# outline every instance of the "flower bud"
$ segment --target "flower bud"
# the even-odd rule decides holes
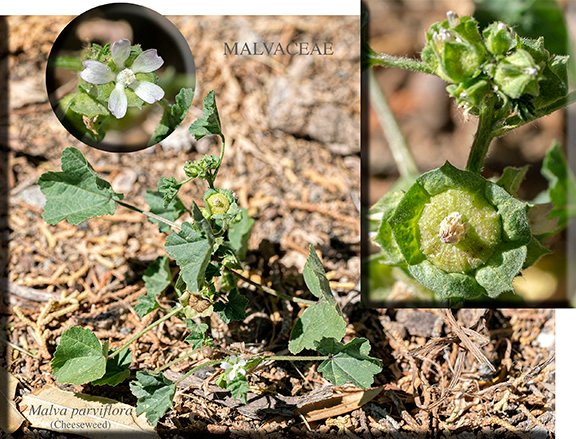
[[[494,76],[494,82],[504,94],[511,98],[516,99],[525,94],[534,96],[538,96],[540,91],[538,82],[540,77],[540,68],[536,63],[533,58],[526,50],[519,49],[502,60],[498,63]]]
[[[487,27],[483,32],[483,35],[486,47],[490,53],[496,56],[503,56],[518,45],[518,37],[512,29],[504,23],[500,22],[494,22]]]
[[[422,53],[423,60],[441,77],[445,80],[452,83],[464,82],[473,78],[479,74],[480,68],[486,57],[486,51],[483,45],[481,36],[478,29],[478,24],[473,17],[463,17],[459,19],[451,15],[447,20],[433,24],[427,33],[427,41]]]

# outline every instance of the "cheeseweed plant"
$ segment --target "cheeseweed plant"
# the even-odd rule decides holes
[[[291,332],[288,349],[292,355],[249,355],[222,350],[210,337],[209,317],[216,313],[223,323],[245,319],[248,301],[239,287],[239,282],[247,281],[240,271],[254,221],[246,209],[239,206],[233,192],[217,187],[216,182],[225,152],[225,141],[213,91],[204,98],[202,116],[188,128],[198,141],[206,136],[219,136],[221,148],[219,156],[208,155],[184,165],[185,180],[179,181],[173,177],[160,179],[157,190],[146,192],[148,210],[132,205],[105,180],[99,176],[78,149],[68,148],[62,152],[62,172],[47,172],[40,177],[39,184],[47,199],[43,217],[51,225],[65,220],[72,224],[79,224],[96,216],[113,215],[118,205],[141,213],[158,225],[160,231],[168,234],[165,243],[166,254],[159,257],[145,271],[143,278],[147,293],[140,297],[134,308],[141,318],[155,311],[156,319],[145,328],[129,337],[122,345],[111,348],[107,341],[100,341],[90,329],[79,327],[68,328],[62,335],[51,362],[53,373],[59,383],[107,385],[115,386],[130,378],[130,388],[137,400],[137,413],[145,413],[150,423],[155,425],[171,406],[178,384],[199,369],[219,365],[217,383],[245,402],[249,388],[249,376],[262,362],[285,361],[320,362],[318,370],[326,379],[336,385],[350,383],[363,387],[371,386],[375,375],[382,370],[380,361],[369,356],[370,342],[363,338],[355,338],[345,343],[346,322],[333,294],[321,262],[312,246],[303,273],[305,282],[316,301],[287,296],[266,288],[260,288],[292,301],[307,305]],[[136,369],[135,374],[130,368],[133,362],[130,346],[147,332],[172,318],[184,319],[189,334],[185,339],[194,351],[210,346],[214,356],[187,371],[176,383],[162,375],[162,371],[173,364],[163,365],[152,371]],[[187,207],[178,196],[179,189],[193,180],[204,181],[207,186],[202,202]],[[295,355],[310,350],[319,353],[314,355]]]
[[[369,262],[376,273],[380,264],[395,268],[396,277],[412,287],[416,298],[453,303],[464,300],[509,297],[514,290],[512,281],[548,251],[545,240],[565,229],[570,216],[576,214],[576,206],[568,195],[576,192],[576,180],[570,172],[560,146],[555,144],[544,159],[542,173],[550,183],[549,189],[532,202],[518,199],[518,191],[528,169],[508,167],[498,179],[489,180],[480,175],[492,140],[563,107],[576,100],[576,93],[569,93],[567,81],[567,56],[553,55],[546,49],[543,38],[533,39],[520,37],[507,23],[495,22],[481,30],[474,17],[460,17],[449,11],[446,20],[433,24],[426,33],[426,43],[418,60],[376,53],[365,45],[364,64],[368,66],[396,67],[438,76],[447,83],[446,90],[464,112],[478,117],[478,124],[465,169],[458,169],[447,162],[441,167],[416,177],[413,167],[398,184],[370,209],[371,235],[381,251]]]

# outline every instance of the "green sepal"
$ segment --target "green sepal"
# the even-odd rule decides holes
[[[468,274],[458,273],[449,273],[438,268],[429,261],[425,260],[417,264],[408,266],[409,273],[424,286],[430,290],[434,291],[438,298],[443,300],[455,297],[467,299],[475,298],[485,294],[485,290],[480,286],[474,277]]]
[[[527,254],[527,247],[524,245],[518,247],[514,245],[500,246],[498,249],[487,262],[487,263],[476,271],[475,277],[477,281],[485,290],[489,297],[494,298],[505,292],[513,291],[512,281],[519,273],[523,267]]]
[[[518,167],[513,167],[509,166],[505,168],[500,178],[495,183],[500,186],[506,190],[509,194],[513,196],[517,196],[521,185],[530,167],[531,166],[527,165],[520,168]]]
[[[487,199],[492,205],[496,207],[501,218],[502,225],[502,229],[505,241],[513,241],[520,245],[528,243],[531,237],[531,233],[527,214],[528,204],[513,197],[503,188],[493,183],[487,181],[485,195]]]
[[[392,230],[389,221],[400,201],[404,195],[402,192],[388,192],[378,201],[378,211],[381,216],[380,224],[374,240],[381,248],[382,262],[389,265],[400,265],[405,263],[403,255],[394,238]]]
[[[524,263],[523,268],[529,267],[537,263],[541,257],[552,253],[550,249],[543,245],[539,239],[533,236],[527,246],[527,254],[526,259]]]
[[[424,257],[418,246],[419,234],[418,220],[426,202],[428,202],[430,196],[424,189],[419,182],[416,182],[406,193],[399,203],[389,221],[395,240],[405,260],[410,264],[416,264],[422,261]]]

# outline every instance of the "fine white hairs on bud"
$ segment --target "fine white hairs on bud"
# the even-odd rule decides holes
[[[524,73],[532,77],[536,77],[538,74],[538,68],[536,67],[529,67],[525,69],[524,68]]]
[[[449,22],[450,27],[454,27],[458,25],[459,23],[459,17],[456,13],[452,11],[448,11],[447,14],[448,24]]]
[[[439,237],[442,242],[446,244],[455,244],[461,241],[464,236],[466,232],[466,225],[462,219],[462,215],[458,212],[452,212],[445,218],[440,222]]]

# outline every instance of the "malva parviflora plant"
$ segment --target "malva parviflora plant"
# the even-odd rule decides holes
[[[203,116],[190,125],[190,131],[198,141],[206,136],[220,136],[220,156],[208,155],[184,165],[186,180],[178,181],[173,177],[160,179],[157,190],[146,192],[147,210],[125,202],[123,195],[114,191],[111,185],[97,174],[78,149],[68,148],[62,152],[61,172],[47,172],[40,177],[39,184],[47,199],[43,217],[51,225],[64,220],[76,225],[97,216],[114,214],[117,205],[142,213],[159,226],[160,232],[168,233],[165,244],[166,255],[159,256],[145,271],[143,278],[147,293],[140,297],[134,308],[141,318],[156,311],[156,319],[146,327],[128,338],[120,347],[110,348],[107,341],[101,342],[90,329],[79,327],[68,328],[62,335],[51,362],[53,373],[59,383],[107,385],[115,386],[130,378],[130,388],[137,400],[137,414],[145,413],[149,422],[155,425],[171,406],[178,383],[199,369],[216,365],[217,383],[236,397],[246,401],[250,373],[263,362],[284,361],[320,362],[318,369],[326,379],[336,385],[349,383],[368,388],[382,368],[380,360],[369,356],[370,342],[359,337],[342,344],[346,331],[346,322],[330,288],[323,266],[312,246],[303,272],[306,285],[317,301],[288,296],[261,286],[262,290],[307,306],[292,329],[288,349],[292,355],[280,355],[233,353],[219,349],[210,337],[209,317],[215,312],[224,323],[245,318],[248,301],[237,285],[239,281],[248,281],[239,272],[254,221],[245,209],[238,206],[233,192],[216,187],[216,180],[225,152],[225,141],[213,91],[203,100]],[[129,369],[133,361],[130,345],[149,331],[171,318],[183,319],[189,332],[185,339],[194,351],[210,346],[215,358],[206,360],[187,371],[176,383],[163,376],[162,371],[176,362],[187,361],[185,357],[151,371]],[[208,186],[201,203],[187,207],[178,196],[179,189],[193,180],[203,180]],[[295,355],[311,350],[319,353],[314,355]]]
[[[139,115],[149,106],[156,104],[162,105],[163,116],[148,144],[153,145],[167,136],[181,123],[191,103],[195,91],[191,88],[181,88],[176,96],[175,103],[171,104],[165,99],[165,91],[160,85],[159,71],[164,65],[164,60],[154,48],[143,50],[139,44],[133,44],[127,39],[120,39],[111,44],[101,45],[93,43],[83,50],[80,56],[57,56],[53,66],[78,72],[78,85],[75,91],[64,96],[58,103],[58,114],[72,124],[86,141],[99,142],[103,140],[108,130],[112,128],[125,129],[127,119],[138,119]]]
[[[470,151],[466,169],[458,169],[447,162],[441,167],[417,176],[414,163],[405,147],[402,152],[413,165],[404,167],[402,182],[373,206],[371,212],[373,239],[382,248],[371,262],[397,267],[401,279],[415,279],[421,297],[453,303],[468,299],[496,298],[503,294],[510,298],[515,277],[549,251],[544,241],[565,227],[570,215],[576,214],[576,206],[568,202],[568,194],[576,192],[576,181],[570,172],[559,145],[554,145],[545,157],[542,173],[549,181],[551,187],[536,200],[529,202],[518,199],[518,190],[528,169],[507,167],[500,178],[489,180],[480,175],[491,141],[517,127],[564,107],[576,99],[575,94],[567,92],[567,56],[552,55],[545,47],[543,38],[534,39],[522,38],[506,23],[494,22],[481,31],[474,17],[460,17],[449,11],[446,20],[433,24],[426,33],[426,42],[419,60],[378,54],[365,45],[364,64],[368,67],[375,66],[396,67],[435,75],[447,82],[446,90],[466,113],[479,117],[478,127]]]

